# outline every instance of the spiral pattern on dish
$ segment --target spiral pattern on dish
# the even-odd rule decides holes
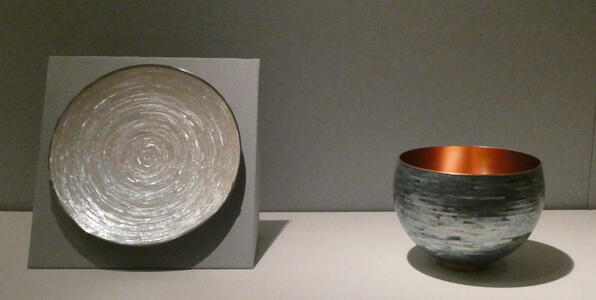
[[[57,124],[52,141],[49,160],[52,185],[63,208],[83,230],[102,239],[124,245],[147,245],[163,243],[185,234],[203,223],[221,207],[234,184],[240,160],[240,144],[238,130],[232,113],[223,99],[211,86],[193,75],[171,67],[151,65],[127,67],[108,74],[83,89],[70,104]]]

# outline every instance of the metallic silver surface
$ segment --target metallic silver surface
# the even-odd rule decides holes
[[[170,67],[153,65],[141,65],[121,69],[104,76],[85,88],[71,103],[57,124],[52,141],[49,160],[52,184],[63,208],[83,230],[95,236],[115,243],[129,245],[148,245],[162,243],[183,235],[203,223],[220,208],[234,184],[240,161],[240,140],[237,126],[232,113],[223,99],[211,86],[193,75]]]
[[[505,256],[517,248],[528,238],[538,221],[543,207],[544,191],[544,181],[542,168],[538,159],[534,165],[527,164],[528,171],[519,173],[505,175],[497,173],[485,175],[467,174],[452,174],[422,169],[403,162],[403,154],[395,170],[394,189],[395,208],[404,229],[416,244],[431,254],[450,265],[484,264]],[[510,159],[517,161],[516,157],[506,158],[499,155],[499,159]],[[483,159],[494,159],[490,154]],[[428,159],[441,159],[439,155]],[[512,163],[505,161],[498,161],[503,164]],[[527,155],[517,152],[513,155]]]

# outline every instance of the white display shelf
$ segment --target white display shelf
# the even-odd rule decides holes
[[[254,270],[185,270],[161,271],[109,270],[30,270],[26,268],[31,220],[31,212],[0,212],[0,299],[279,299],[562,299],[595,299],[596,272],[596,211],[545,211],[529,242],[506,259],[479,273],[457,273],[441,269],[428,257],[417,249],[402,229],[394,213],[390,212],[261,213],[258,262]]]

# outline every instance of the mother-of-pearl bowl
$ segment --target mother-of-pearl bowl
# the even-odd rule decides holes
[[[240,137],[234,116],[224,99],[211,85],[192,74],[174,67],[159,65],[135,65],[116,70],[101,77],[84,88],[71,102],[59,120],[52,138],[49,160],[51,183],[59,204],[82,230],[100,239],[127,246],[144,246],[162,244],[188,233],[204,223],[222,207],[234,185],[240,163],[241,151]]]
[[[488,263],[506,256],[520,246],[530,235],[538,221],[543,207],[544,195],[544,182],[541,162],[533,156],[519,152],[495,148],[475,146],[439,146],[411,150],[400,154],[394,177],[394,200],[395,208],[403,228],[415,243],[438,260],[441,265],[458,270],[473,270],[487,265]]]

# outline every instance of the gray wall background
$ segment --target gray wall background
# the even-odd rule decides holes
[[[543,160],[547,187],[547,208],[586,209],[591,201],[596,208],[596,186],[593,160],[596,98],[595,20],[596,4],[592,1],[297,1],[282,0],[226,1],[0,1],[0,145],[0,209],[31,209],[46,68],[49,55],[226,57],[261,58],[259,121],[259,182],[257,194],[264,210],[390,210],[393,170],[400,152],[416,147],[444,144],[477,144],[511,148],[534,154]]]

